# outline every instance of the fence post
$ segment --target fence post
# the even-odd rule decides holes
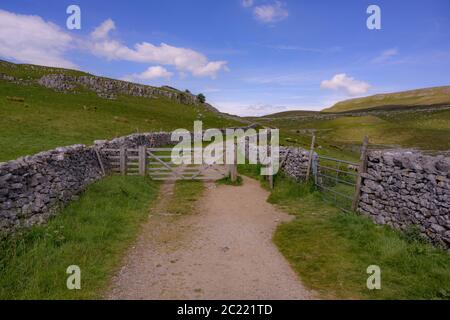
[[[311,146],[308,161],[308,163],[306,175],[306,181],[309,181],[309,179],[311,171],[312,161],[313,161],[314,149],[316,137],[315,133],[314,132],[312,138],[311,142]]]
[[[313,155],[312,166],[312,171],[314,179],[314,184],[317,185],[318,181],[318,155]]]
[[[234,155],[233,157],[234,161],[230,166],[230,167],[231,175],[230,173],[231,182],[236,182],[237,178],[237,144],[238,143],[234,142],[234,149],[233,151]]]
[[[269,174],[267,178],[269,183],[269,187],[271,190],[274,189],[274,178],[273,165],[273,161],[271,161],[270,167]],[[271,145],[272,139],[272,129],[270,129],[268,133],[268,156],[271,160],[272,154],[272,143]]]
[[[367,168],[367,152],[369,139],[368,136],[365,136],[363,142],[361,149],[360,161],[359,163],[357,180],[356,181],[355,194],[352,205],[352,211],[356,211],[358,207],[360,197],[360,193],[362,182],[362,174],[366,172]]]
[[[127,163],[126,154],[126,148],[123,146],[121,146],[120,149],[120,169],[121,175],[126,175],[127,168],[126,167]]]
[[[144,146],[139,146],[139,155],[138,153],[139,159],[139,173],[141,176],[145,176],[146,172],[146,147]]]

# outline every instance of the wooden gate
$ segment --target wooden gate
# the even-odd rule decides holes
[[[172,181],[181,180],[205,180],[214,181],[226,177],[233,172],[233,165],[209,164],[204,163],[198,164],[177,164],[172,161],[172,148],[150,148],[143,146],[136,148],[104,149],[100,150],[107,160],[107,167],[114,173],[124,175],[147,175],[156,180]],[[189,155],[193,161],[195,151],[201,151],[203,154],[203,148],[192,148]]]

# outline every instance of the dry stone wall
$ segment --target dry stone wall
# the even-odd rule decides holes
[[[372,217],[377,224],[386,224],[398,229],[404,230],[413,225],[417,226],[423,236],[435,243],[450,250],[450,157],[440,156],[429,156],[416,152],[400,151],[376,151],[369,153],[368,160],[367,173],[362,174],[363,179],[361,190],[361,194],[358,211],[365,215]]]
[[[89,184],[101,177],[101,171],[95,153],[92,148],[80,144],[39,153],[33,156],[28,156],[0,164],[0,232],[4,234],[16,230],[21,227],[26,227],[44,222],[62,205],[75,198],[77,193],[83,189]]]
[[[77,145],[57,148],[53,150],[42,152],[32,156],[27,156],[0,164],[0,235],[13,233],[21,228],[43,223],[47,221],[49,217],[57,213],[59,208],[70,201],[78,198],[78,194],[88,185],[102,177],[102,172],[95,149],[99,150],[100,156],[102,148],[118,148],[123,145],[127,148],[132,148],[142,145],[153,147],[163,146],[170,143],[170,133],[155,133],[135,134],[108,141],[98,141],[94,147],[88,147],[84,145]]]
[[[306,172],[308,164],[309,155],[310,151],[301,148],[287,147],[280,147],[279,151],[280,157],[280,170],[288,176],[293,178],[298,181],[304,181],[306,178]]]

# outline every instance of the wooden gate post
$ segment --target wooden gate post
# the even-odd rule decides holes
[[[311,168],[313,161],[314,149],[316,137],[315,133],[314,132],[312,138],[311,142],[311,146],[308,161],[306,176],[306,181],[309,181],[310,174],[311,172]]]
[[[318,160],[318,155],[316,154],[317,155],[313,155],[312,166],[312,172],[314,180],[314,184],[317,185],[318,181],[318,164],[319,158]]]
[[[126,149],[124,146],[123,146],[120,147],[120,152],[119,156],[120,160],[120,169],[121,175],[126,175],[127,169]]]
[[[366,172],[367,168],[367,152],[369,139],[368,136],[365,136],[363,142],[361,149],[360,161],[359,163],[357,180],[356,181],[355,194],[352,205],[352,210],[355,211],[357,210],[360,198],[360,193],[362,182],[362,174]]]
[[[237,144],[238,143],[234,142],[234,146],[233,155],[234,161],[230,166],[230,167],[231,175],[230,173],[231,182],[236,182],[237,178]]]
[[[146,172],[146,147],[144,146],[139,146],[138,157],[139,155],[139,175],[144,176],[145,176]]]

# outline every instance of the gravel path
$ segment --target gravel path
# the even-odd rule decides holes
[[[244,178],[244,185],[238,187],[209,184],[202,198],[197,204],[197,213],[186,216],[168,216],[163,213],[163,206],[157,205],[145,226],[139,239],[125,259],[124,267],[114,279],[107,298],[112,299],[310,299],[313,295],[302,286],[301,282],[271,240],[276,225],[282,221],[288,221],[292,217],[279,211],[266,201],[268,194],[255,180]],[[163,186],[163,194],[170,195],[170,186]]]

